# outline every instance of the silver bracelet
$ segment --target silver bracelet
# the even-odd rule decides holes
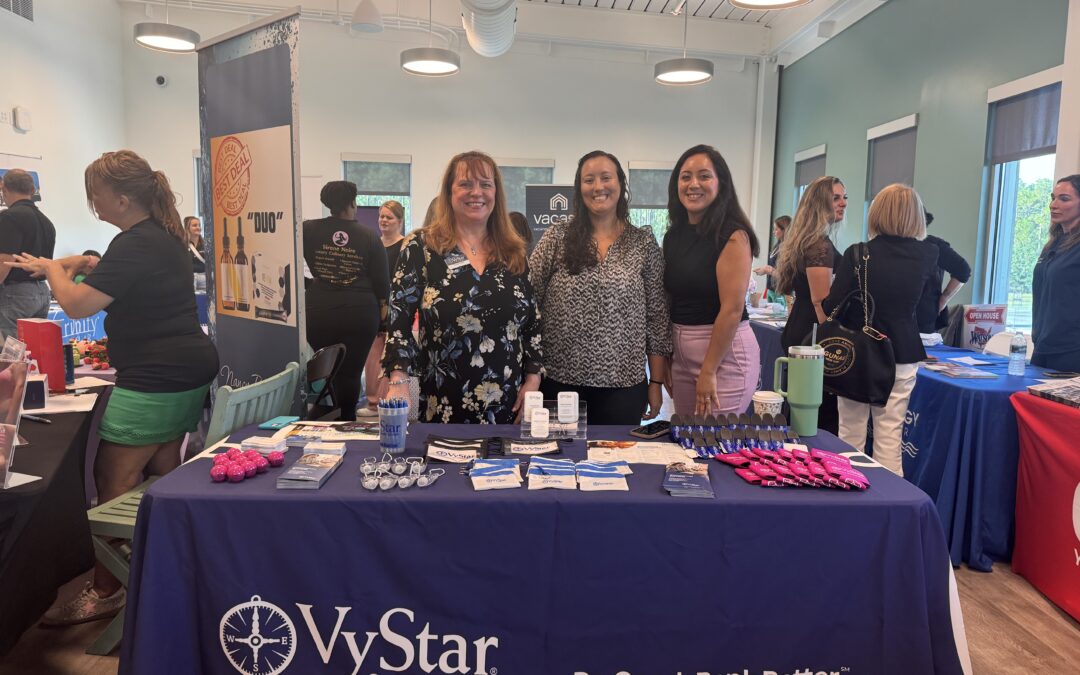
[[[400,380],[388,380],[388,384],[392,386],[397,385],[403,385],[408,384],[412,379],[407,377]]]

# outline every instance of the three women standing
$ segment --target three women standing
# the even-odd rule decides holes
[[[543,235],[530,257],[530,276],[543,317],[545,379],[541,385],[545,399],[554,399],[561,391],[575,391],[588,403],[589,423],[605,425],[637,425],[643,417],[651,419],[659,415],[671,352],[670,321],[663,289],[664,261],[651,231],[634,227],[629,221],[629,195],[625,172],[615,156],[597,149],[580,158],[574,180],[574,215],[570,221],[552,225]],[[646,383],[645,359],[649,363],[649,379]]]
[[[749,221],[738,202],[729,168],[720,153],[710,146],[700,144],[682,153],[669,180],[669,229],[663,241],[665,263],[664,282],[670,298],[670,316],[673,326],[674,354],[669,378],[676,414],[743,413],[749,406],[760,375],[759,349],[744,306],[752,259],[758,254],[758,243]]]

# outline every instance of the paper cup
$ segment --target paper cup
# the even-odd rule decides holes
[[[769,414],[776,415],[781,413],[783,404],[783,397],[779,394],[773,391],[757,391],[752,398],[755,413],[760,415]]]

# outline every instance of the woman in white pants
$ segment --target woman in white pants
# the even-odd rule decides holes
[[[865,453],[867,420],[873,416],[874,459],[898,475],[903,475],[901,448],[903,425],[919,362],[926,358],[914,313],[924,286],[936,269],[938,248],[925,240],[926,226],[921,198],[912,188],[896,183],[883,189],[875,198],[868,212],[868,261],[857,261],[858,243],[848,248],[823,308],[829,313],[853,290],[858,288],[855,269],[857,263],[867,264],[868,289],[875,305],[872,326],[889,337],[892,344],[896,363],[895,381],[886,405],[882,409],[838,396],[839,432],[841,439]]]

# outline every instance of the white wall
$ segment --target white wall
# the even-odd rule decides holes
[[[701,142],[714,144],[729,161],[743,205],[749,209],[755,115],[756,67],[751,61],[743,72],[718,72],[711,84],[688,88],[669,88],[654,84],[649,63],[628,63],[625,55],[609,51],[611,61],[549,56],[526,44],[497,59],[485,59],[464,48],[461,73],[449,78],[423,79],[405,75],[399,67],[399,52],[418,43],[415,35],[389,31],[378,36],[350,36],[331,24],[304,21],[300,39],[300,136],[301,174],[330,180],[342,178],[341,152],[404,154],[413,156],[412,187],[416,220],[421,219],[448,159],[457,152],[476,148],[501,157],[555,159],[555,181],[571,182],[579,156],[598,147],[614,153],[626,164],[630,160],[674,161],[688,146]],[[192,152],[198,145],[196,57],[161,55],[135,46],[130,38],[131,26],[145,16],[140,6],[123,5],[126,143],[167,173],[184,203],[181,212],[193,210]],[[199,31],[204,39],[247,23],[247,16],[187,11],[174,6],[170,19]],[[169,77],[169,86],[160,89],[153,82],[158,73]]]
[[[9,111],[17,105],[30,110],[34,127],[28,132],[17,132],[11,124],[0,124],[0,153],[39,156],[43,195],[42,209],[57,227],[56,256],[62,256],[93,248],[103,251],[117,231],[111,226],[97,221],[87,208],[83,184],[83,168],[103,152],[121,147],[124,139],[124,79],[121,64],[121,12],[115,0],[36,0],[33,23],[8,12],[0,12],[0,49],[5,65],[0,87],[0,110]]]

